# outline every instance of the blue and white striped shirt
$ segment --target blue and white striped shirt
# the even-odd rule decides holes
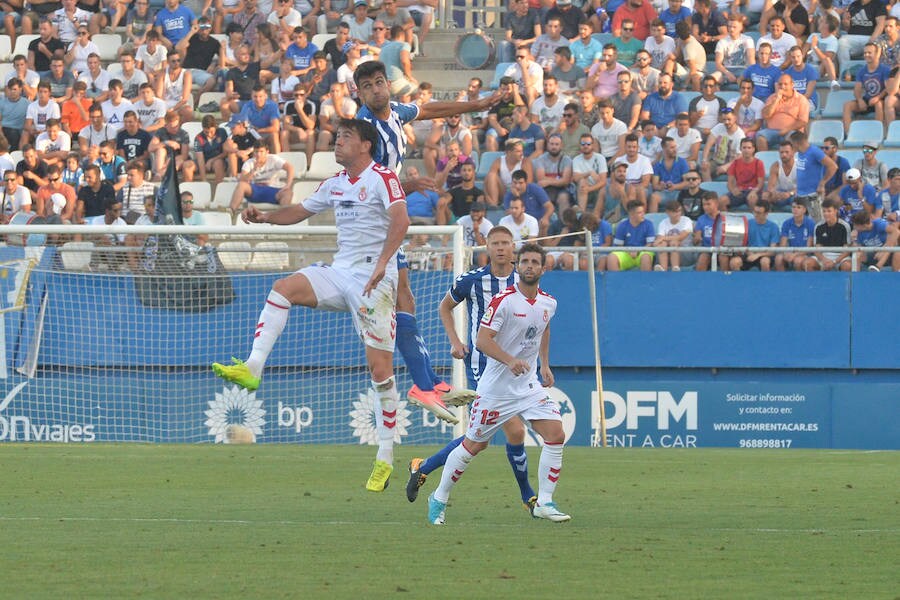
[[[455,280],[448,293],[455,302],[459,303],[465,300],[470,323],[469,342],[470,351],[468,358],[471,378],[473,382],[477,382],[487,365],[487,357],[479,352],[475,346],[478,329],[482,318],[493,296],[518,282],[518,274],[514,268],[510,275],[504,278],[498,278],[491,273],[491,265],[465,272]]]
[[[406,147],[406,135],[403,130],[403,125],[415,120],[419,113],[419,106],[411,103],[403,104],[390,101],[391,115],[387,120],[378,119],[366,105],[362,106],[354,117],[372,123],[376,128],[382,140],[382,144],[375,153],[374,158],[375,162],[391,169],[399,176]]]

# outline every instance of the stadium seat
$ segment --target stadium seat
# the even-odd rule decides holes
[[[501,157],[505,154],[500,151],[486,151],[488,152],[483,152],[480,158],[476,172],[476,180],[483,181],[490,169],[492,164],[497,158]]]
[[[772,164],[773,164],[779,160],[778,150],[769,150],[767,151],[760,151],[756,153],[756,158],[760,159],[764,164],[767,175]]]
[[[591,37],[595,40],[602,45],[606,45],[608,43],[612,43],[615,38],[614,34],[608,32],[606,33],[594,33]]]
[[[792,213],[788,212],[770,212],[768,219],[777,225],[780,229],[783,223],[789,219],[793,218]]]
[[[204,212],[199,212],[203,218],[205,226],[216,227],[233,227],[231,213],[212,211],[206,211]],[[228,236],[224,234],[210,234],[211,239],[220,240]]]
[[[286,242],[270,241],[257,243],[254,249],[253,257],[248,266],[248,270],[263,271],[268,271],[283,270],[290,266],[289,246]]]
[[[293,180],[302,180],[307,170],[307,160],[305,152],[289,151],[283,151],[277,155],[293,166],[294,171]]]
[[[721,196],[728,193],[727,181],[713,181],[709,182],[703,182],[700,187],[704,190],[714,192]],[[757,153],[757,157],[758,155],[761,153]]]
[[[897,120],[890,123],[883,145],[887,148],[900,148],[900,120]]]
[[[692,100],[697,97],[701,97],[701,93],[695,91],[687,90],[685,91],[681,91],[679,92],[685,100],[685,104],[689,105]]]
[[[645,216],[646,220],[650,221],[653,225],[654,232],[658,230],[659,224],[668,217],[667,213],[663,212],[658,212],[654,213],[647,213]]]
[[[245,241],[226,241],[220,243],[217,248],[217,254],[226,270],[233,271],[241,271],[246,269],[251,261],[252,257],[252,247],[250,243]]]
[[[68,242],[63,245],[60,250],[60,255],[64,269],[69,270],[84,270],[88,269],[91,261],[94,242],[81,242]]]
[[[316,46],[319,50],[323,50],[326,42],[336,37],[336,34],[330,33],[322,33],[320,34],[315,34],[312,38],[311,43]]]
[[[336,162],[334,151],[320,151],[314,153],[307,171],[304,176],[304,179],[311,180],[323,180],[333,176],[338,172],[342,170],[342,166]]]
[[[851,60],[844,65],[841,65],[840,82],[844,85],[854,87],[856,80],[856,74],[860,68],[865,68],[865,61],[860,59]],[[850,81],[846,81],[849,74]]]
[[[317,189],[320,184],[320,181],[299,181],[293,184],[292,204],[298,204],[308,197]]]
[[[196,181],[192,182],[184,182],[180,183],[180,192],[190,192],[193,196],[194,203],[193,206],[194,210],[201,211],[208,209],[212,203],[212,190],[210,184],[205,181]]]
[[[840,119],[843,115],[843,105],[854,98],[854,94],[852,90],[836,90],[829,93],[821,114],[822,118],[829,119]]]
[[[189,121],[181,123],[181,128],[187,133],[190,142],[191,154],[193,154],[193,146],[195,138],[202,130],[202,124],[198,121]]]
[[[13,163],[17,165],[23,159],[23,155],[22,151],[18,150],[10,151],[10,159]]]
[[[215,210],[228,210],[230,207],[232,194],[237,186],[237,182],[233,181],[224,181],[220,182],[217,182],[213,196],[213,200],[211,208]]]
[[[735,100],[740,97],[740,93],[736,91],[721,91],[717,93],[717,96],[721,98],[725,101],[726,105],[733,100]]]
[[[116,60],[118,55],[117,52],[122,45],[122,38],[117,34],[94,34],[91,39],[98,47],[101,61],[108,62]]]
[[[838,151],[838,155],[843,157],[848,160],[848,161],[852,168],[855,163],[863,158],[862,150],[850,149],[841,149]]]
[[[870,142],[877,142],[880,146],[883,136],[883,124],[881,121],[869,120],[855,120],[851,122],[850,127],[847,133],[847,137],[842,146],[849,148],[859,148]]]
[[[810,122],[809,142],[813,145],[821,145],[826,137],[832,136],[836,138],[840,144],[844,137],[843,123],[838,120],[814,120]]]
[[[505,62],[503,63],[498,63],[495,68],[493,77],[490,84],[490,89],[493,90],[499,89],[500,81],[507,69],[515,63]]]
[[[896,167],[900,167],[900,150],[882,150],[877,153],[877,158],[883,162],[887,166],[889,170]]]
[[[122,72],[122,68],[121,63],[117,62],[113,62],[106,65],[106,70],[110,77],[111,78],[118,78]]]
[[[39,38],[40,36],[36,34],[22,34],[17,37],[13,50],[10,56],[10,60],[14,56],[20,54],[27,57],[28,55],[28,45],[34,40]]]
[[[11,40],[9,36],[5,34],[0,35],[0,61],[6,62],[12,60],[12,47]]]
[[[206,114],[210,114],[216,117],[217,121],[221,119],[221,112],[218,110],[208,113],[204,113],[197,110],[199,107],[211,102],[213,102],[218,106],[224,98],[224,92],[204,92],[200,94],[197,104],[195,107],[195,118],[200,121]]]
[[[14,71],[14,67],[11,62],[0,62],[0,82],[4,81],[8,75]]]

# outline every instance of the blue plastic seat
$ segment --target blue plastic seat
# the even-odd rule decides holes
[[[855,120],[851,122],[847,137],[843,145],[848,148],[859,148],[869,143],[876,142],[880,146],[883,136],[883,124],[881,121],[869,120]]]
[[[887,134],[883,143],[884,147],[889,148],[900,148],[900,120],[890,123]]]
[[[843,115],[843,107],[845,103],[854,99],[854,94],[852,90],[837,90],[829,92],[821,116],[826,119],[840,119]]]
[[[493,90],[499,89],[500,81],[507,69],[515,63],[511,63],[506,62],[502,63],[498,63],[495,68],[494,75],[490,85],[490,89]]]
[[[769,150],[765,151],[760,151],[756,153],[756,158],[760,159],[763,162],[767,176],[771,167],[771,165],[779,161],[779,155],[777,150]]]
[[[502,157],[504,153],[500,151],[486,151],[481,154],[476,172],[476,180],[483,181],[489,171],[492,164],[497,158]]]
[[[830,136],[836,138],[840,144],[844,137],[843,123],[838,120],[815,120],[810,123],[809,141],[813,145],[821,145],[826,137]]]

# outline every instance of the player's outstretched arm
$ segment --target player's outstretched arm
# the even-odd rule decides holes
[[[390,224],[381,254],[378,259],[372,274],[363,291],[364,295],[368,296],[384,276],[389,261],[394,260],[394,256],[404,241],[410,222],[405,201],[394,201],[389,208]]]
[[[459,102],[429,102],[422,105],[419,109],[419,113],[415,120],[426,120],[438,118],[444,118],[453,115],[471,112],[480,112],[488,109],[501,101],[503,94],[498,91],[490,96],[475,101]]]
[[[298,204],[280,208],[274,211],[261,211],[252,205],[247,207],[241,214],[241,218],[248,223],[267,223],[281,225],[289,225],[299,223],[315,214]]]
[[[542,335],[539,351],[540,368],[543,387],[552,387],[554,384],[554,377],[549,365],[549,351],[550,329],[549,324]]]
[[[514,375],[519,375],[527,373],[530,369],[528,362],[517,358],[509,354],[502,349],[496,341],[495,338],[498,332],[486,326],[482,325],[478,331],[476,346],[480,352],[506,365]]]
[[[466,345],[462,343],[456,332],[453,316],[453,311],[459,303],[454,300],[450,293],[446,293],[439,306],[439,314],[444,328],[451,345],[451,355],[457,359],[464,359],[467,353]]]

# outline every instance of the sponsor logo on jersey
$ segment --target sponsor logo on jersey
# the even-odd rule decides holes
[[[528,340],[532,340],[536,337],[537,333],[537,328],[533,325],[528,327],[525,334],[525,339]]]
[[[389,189],[390,193],[393,198],[402,198],[402,192],[398,180],[395,178],[391,178],[389,181]]]
[[[514,311],[513,315],[516,317],[527,317],[527,314],[523,313],[515,313]]]
[[[491,304],[487,309],[484,314],[481,321],[482,323],[489,324],[494,314],[494,308]]]

